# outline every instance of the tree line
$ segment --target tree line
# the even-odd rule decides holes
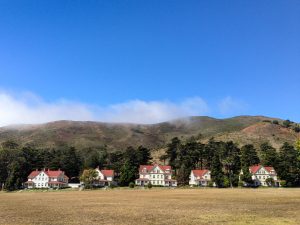
[[[282,185],[291,187],[296,186],[300,186],[300,142],[298,141],[295,146],[285,143],[282,146],[278,151],[268,143],[262,143],[258,150],[251,144],[244,145],[240,149],[237,144],[236,144],[231,141],[226,142],[220,141],[216,141],[212,138],[205,144],[198,141],[192,138],[185,142],[183,142],[178,138],[173,138],[167,146],[166,153],[161,156],[160,160],[165,161],[166,159],[175,171],[177,181],[179,185],[184,185],[188,184],[190,172],[193,169],[207,169],[211,171],[212,181],[219,187],[239,186],[241,170],[243,173],[240,180],[250,184],[253,182],[248,168],[253,165],[261,164],[265,166],[270,166],[274,167],[279,177],[282,181]]]
[[[206,169],[211,170],[212,181],[219,187],[239,186],[239,180],[240,172],[243,171],[241,178],[244,182],[252,184],[251,175],[249,172],[249,166],[257,164],[274,167],[279,177],[282,181],[282,185],[291,187],[296,186],[300,186],[300,140],[293,146],[285,142],[278,151],[267,143],[262,144],[257,150],[252,144],[245,145],[240,148],[236,144],[231,141],[226,142],[220,141],[216,141],[212,138],[206,143],[201,143],[193,137],[185,141],[175,137],[166,146],[165,153],[160,157],[160,161],[164,164],[171,165],[174,171],[174,176],[177,180],[179,185],[187,185],[189,181],[189,177],[191,169]],[[111,169],[115,170],[117,183],[122,186],[127,186],[137,178],[139,165],[151,163],[151,150],[142,146],[137,148],[129,147],[124,151],[116,150],[108,150],[106,146],[83,149],[76,149],[73,147],[63,146],[53,149],[39,149],[32,146],[21,147],[16,143],[12,141],[5,141],[0,148],[0,186],[7,190],[15,190],[21,188],[30,172],[36,169],[48,168],[52,170],[60,169],[65,171],[71,182],[78,182],[80,176],[85,169],[100,167],[100,168]]]

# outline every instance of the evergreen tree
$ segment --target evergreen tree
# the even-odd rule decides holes
[[[247,167],[254,165],[261,163],[260,162],[259,158],[257,154],[256,150],[252,144],[250,144],[243,146],[241,149],[241,162],[242,166],[249,166]]]
[[[213,157],[211,167],[211,176],[214,183],[215,181],[216,186],[219,187],[223,187],[224,185],[224,175],[222,169],[222,164],[220,160],[219,155],[215,154]]]
[[[149,149],[142,146],[139,146],[136,151],[138,164],[141,165],[146,165],[148,164],[151,159],[152,161],[151,153]]]
[[[268,143],[264,143],[260,145],[260,157],[262,165],[267,166],[271,166],[276,167],[276,166],[278,162],[278,155],[275,148],[274,148],[270,145]]]
[[[279,162],[277,167],[277,171],[278,175],[281,179],[286,181],[287,186],[299,186],[300,184],[300,164],[297,158],[298,154],[297,150],[291,145],[287,143],[284,143],[279,152]]]

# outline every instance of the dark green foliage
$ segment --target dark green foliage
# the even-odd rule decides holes
[[[249,145],[251,144],[247,145],[246,145],[241,148],[241,162],[242,166],[247,166],[247,167],[261,163],[260,162],[260,160],[257,154],[256,150],[253,145]]]
[[[287,128],[289,128],[293,122],[289,120],[285,120],[284,122],[283,120],[283,126]]]
[[[175,161],[177,157],[178,152],[181,146],[181,140],[176,137],[171,140],[171,141],[172,142],[167,145],[167,147],[166,154],[169,160],[169,165],[173,167],[174,168],[176,168]]]
[[[212,162],[211,173],[212,180],[213,180],[217,187],[224,187],[224,175],[222,169],[222,164],[218,155],[216,154],[213,158]]]
[[[278,155],[275,148],[274,148],[270,145],[268,143],[264,143],[260,145],[260,157],[262,165],[267,166],[271,166],[276,167],[278,162]]]
[[[241,181],[246,182],[244,183],[248,184],[252,185],[253,183],[252,176],[249,170],[249,166],[243,166],[242,169],[243,174],[241,176]]]
[[[273,120],[272,122],[273,124],[278,125],[279,123],[279,121],[277,120]]]
[[[150,189],[154,186],[149,182],[147,186],[147,188],[148,188]]]
[[[277,169],[278,176],[283,180],[285,180],[287,186],[299,186],[300,184],[300,163],[298,159],[297,160],[298,153],[296,149],[291,145],[287,143],[283,143],[285,144],[280,148],[279,155],[278,164],[276,169]]]
[[[294,131],[297,133],[299,133],[300,132],[300,128],[298,124],[297,126],[294,127]]]
[[[134,182],[130,182],[129,185],[130,188],[134,188],[135,187],[135,183]]]
[[[149,149],[148,149],[141,146],[137,149],[132,148],[134,147],[128,147],[125,152],[123,156],[123,161],[124,163],[122,167],[121,166],[120,177],[119,182],[121,186],[128,186],[130,182],[134,182],[138,175],[138,169],[141,164],[148,164],[151,159],[150,153]]]

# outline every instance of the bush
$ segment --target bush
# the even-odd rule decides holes
[[[289,128],[291,126],[292,122],[293,121],[288,120],[284,120],[286,121],[283,121],[283,126],[287,128]]]
[[[243,181],[239,181],[238,184],[239,187],[244,187],[244,182]]]
[[[269,120],[264,120],[261,122],[270,123],[272,122]]]
[[[298,133],[300,132],[300,127],[298,126],[297,125],[294,129],[295,132]]]
[[[215,184],[211,181],[208,182],[208,187],[213,187],[214,185]]]
[[[228,177],[225,177],[223,182],[223,186],[227,188],[228,187],[230,187],[230,182]]]
[[[283,181],[280,181],[280,186],[282,187],[286,187],[287,185],[286,181],[285,180],[281,180]]]
[[[272,123],[278,125],[279,124],[278,120],[273,120]]]
[[[275,186],[275,183],[273,178],[267,178],[266,181],[267,184],[270,188],[270,186],[273,187]]]
[[[112,182],[113,183],[110,183],[109,187],[113,189],[114,188],[118,186],[116,184]]]
[[[130,181],[129,186],[130,188],[134,188],[135,187],[135,183],[131,182]]]
[[[152,184],[149,182],[147,186],[150,190],[152,188]]]

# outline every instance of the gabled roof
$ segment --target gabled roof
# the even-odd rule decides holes
[[[108,177],[112,177],[114,174],[114,170],[101,170],[101,172],[104,176]]]
[[[270,174],[273,170],[275,173],[275,171],[274,167],[266,166],[264,167]]]
[[[262,168],[264,168],[267,172],[271,173],[273,170],[275,173],[275,169],[272,167],[268,166],[256,165],[252,165],[254,166],[250,166],[249,169],[252,174],[258,173],[256,172],[258,171]]]
[[[36,171],[32,171],[29,175],[28,178],[32,179],[33,178],[40,174],[41,171],[34,170]]]
[[[155,165],[140,165],[139,172],[142,172],[144,168],[145,170],[146,168],[147,172],[151,172],[149,171],[153,170],[154,167],[157,166],[162,170],[165,172],[166,170],[170,170],[171,172],[171,166],[165,166],[157,164],[153,164]]]
[[[33,171],[29,174],[28,178],[32,179],[39,175],[39,174],[43,172],[49,177],[55,178],[58,177],[63,174],[66,178],[67,176],[64,175],[64,171],[59,170],[53,171],[55,170],[44,170],[40,171],[36,170],[34,171]]]
[[[50,177],[58,177],[65,172],[62,171],[60,170],[55,171],[47,170],[48,171],[43,171]]]
[[[250,168],[249,168],[251,173],[254,174],[261,168],[261,165],[253,165],[255,166],[250,166]]]
[[[209,172],[209,170],[192,170],[193,173],[195,177],[200,177],[200,178],[204,176],[205,174]]]

